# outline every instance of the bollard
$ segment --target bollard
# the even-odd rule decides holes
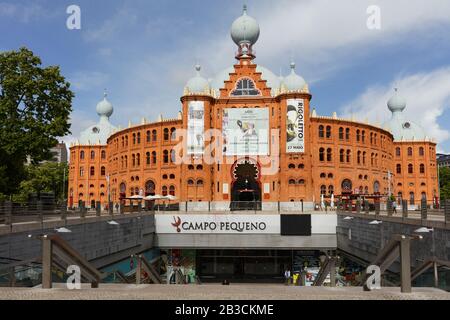
[[[44,219],[43,206],[43,205],[42,201],[37,201],[37,208],[38,218],[38,222],[41,222],[42,223]]]
[[[364,201],[365,205],[364,205],[366,213],[368,214],[370,213],[370,209],[369,202],[370,201],[366,200]]]
[[[113,214],[114,205],[113,202],[109,202],[108,205],[108,214],[112,216]]]
[[[359,215],[361,211],[361,201],[358,199],[356,202],[356,210]]]
[[[379,216],[380,212],[380,203],[381,202],[377,201],[375,203],[375,216]]]
[[[421,202],[421,219],[423,220],[427,220],[427,201],[426,199],[422,199]]]
[[[402,215],[404,219],[408,218],[408,201],[406,200],[402,200]]]
[[[392,216],[393,214],[393,204],[391,199],[388,199],[387,202],[387,210],[388,216]]]
[[[101,204],[98,200],[96,203],[96,216],[100,217],[99,216],[101,215]]]
[[[7,201],[4,203],[5,213],[6,214],[5,217],[6,218],[5,223],[7,225],[11,225],[13,222],[13,204],[11,201]]]

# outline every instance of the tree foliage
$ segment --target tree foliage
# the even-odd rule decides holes
[[[450,168],[446,167],[441,167],[443,168],[439,168],[439,177],[440,191],[440,195],[441,199],[450,199]]]
[[[61,137],[69,133],[70,126],[69,121],[72,99],[74,95],[70,89],[70,85],[60,73],[59,67],[55,66],[42,67],[41,59],[24,47],[18,51],[0,52],[0,193],[11,194],[17,191],[20,184],[26,175],[25,163],[28,157],[34,165],[35,164],[51,158],[50,148],[54,147],[58,141],[56,137]]]

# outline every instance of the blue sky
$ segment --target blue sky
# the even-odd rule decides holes
[[[202,66],[202,75],[212,79],[215,74],[233,64],[236,48],[229,35],[230,24],[241,14],[243,1],[217,1],[195,0],[178,1],[128,0],[63,1],[59,0],[11,1],[0,0],[0,50],[15,50],[22,46],[28,47],[41,57],[45,65],[60,65],[63,73],[71,83],[76,95],[72,117],[72,136],[64,139],[68,142],[74,141],[81,130],[97,121],[95,106],[102,97],[104,87],[108,89],[109,97],[115,108],[111,121],[116,125],[127,126],[129,120],[136,124],[144,117],[152,121],[161,113],[166,117],[175,117],[180,108],[179,100],[186,82],[194,73],[194,66],[198,61]],[[290,59],[294,59],[297,65],[297,72],[305,78],[313,95],[312,104],[320,115],[330,115],[334,110],[340,115],[382,124],[390,115],[385,103],[396,86],[406,98],[409,104],[405,112],[410,119],[422,125],[430,136],[439,141],[439,150],[450,152],[450,0],[373,0],[369,1],[285,0],[278,1],[248,0],[248,13],[260,23],[261,35],[255,47],[257,54],[256,62],[272,70],[276,74],[288,74]],[[81,30],[67,30],[66,25],[66,7],[76,3],[81,9]],[[381,10],[381,30],[369,30],[365,24],[369,16],[366,11],[369,5],[378,5]]]

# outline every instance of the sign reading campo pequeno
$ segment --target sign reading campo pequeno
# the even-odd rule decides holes
[[[240,234],[280,234],[280,216],[230,215],[225,214],[221,215],[208,215],[204,214],[194,215],[181,215],[155,214],[156,233],[180,233],[203,234],[209,234],[213,233],[220,234],[227,234],[231,233]]]

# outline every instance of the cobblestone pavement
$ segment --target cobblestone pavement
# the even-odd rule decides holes
[[[0,288],[0,300],[14,299],[27,300],[96,300],[103,299],[108,300],[112,299],[127,300],[256,300],[417,300],[450,300],[450,293],[432,288],[414,288],[411,294],[402,294],[399,288],[385,288],[371,292],[364,292],[361,287],[332,288],[326,287],[301,287],[278,285],[246,284],[238,284],[226,286],[209,284],[199,285],[126,285],[104,284],[97,289],[92,289],[84,285],[81,290],[67,290],[63,285],[55,285],[54,289],[46,290],[38,288]]]

